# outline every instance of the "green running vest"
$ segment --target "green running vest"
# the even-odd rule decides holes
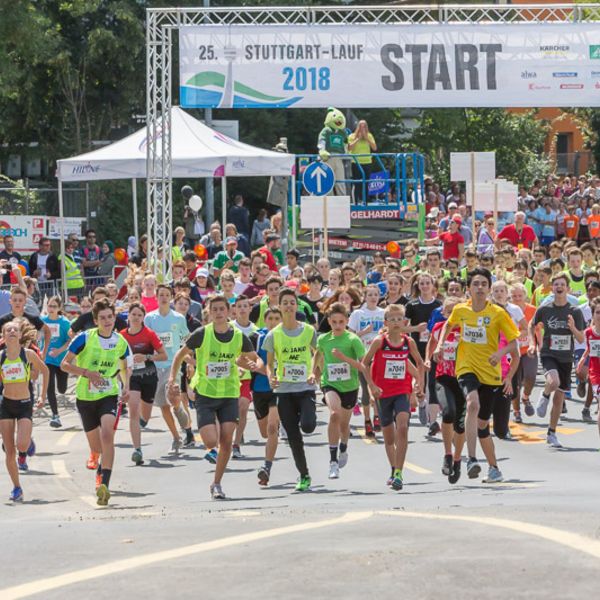
[[[311,350],[311,344],[314,337],[314,331],[313,327],[303,322],[303,332],[298,337],[288,337],[283,331],[282,323],[273,329],[274,352],[277,363],[277,378],[279,382],[294,383],[306,383],[307,379],[311,372],[312,357]]]

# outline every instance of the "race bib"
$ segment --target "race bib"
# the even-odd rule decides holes
[[[580,222],[582,226],[587,226],[588,222],[588,219],[586,217],[582,217]]]
[[[294,364],[284,363],[283,370],[283,381],[295,383],[296,382],[306,382],[308,374],[307,371],[307,366],[304,364]]]
[[[225,362],[209,362],[207,365],[207,379],[224,379],[230,376],[231,363],[227,361]]]
[[[144,362],[134,362],[133,365],[133,370],[141,370],[145,368],[146,367],[146,363]]]
[[[60,329],[59,324],[55,323],[53,324],[47,324],[48,327],[50,331],[51,337],[53,339],[55,339],[59,337],[60,333]]]
[[[569,351],[571,348],[571,339],[572,339],[570,335],[551,335],[550,342],[550,350],[557,351]]]
[[[464,324],[462,337],[465,342],[476,344],[487,344],[487,330],[483,327],[472,327]]]
[[[24,364],[21,362],[17,363],[11,364],[4,364],[2,367],[2,379],[4,383],[7,383],[23,381],[26,379],[26,373]]]
[[[453,362],[456,360],[456,354],[457,350],[458,342],[446,342],[443,346],[442,357],[444,361],[448,361]]]
[[[328,375],[328,381],[333,382],[347,381],[351,379],[350,365],[346,363],[336,363],[327,365]]]
[[[165,332],[157,333],[157,335],[159,339],[162,343],[165,348],[173,348],[173,333],[169,331],[170,332]]]
[[[575,227],[575,221],[571,220],[566,220],[568,221],[565,221],[566,228],[571,229]]]
[[[397,380],[404,379],[406,375],[406,360],[388,360],[386,362],[385,373],[384,377],[387,379]]]
[[[596,358],[600,357],[600,340],[590,340],[589,345],[590,343],[590,357]]]
[[[427,328],[425,330],[419,333],[419,342],[423,343],[427,343],[430,337],[430,332]]]
[[[518,340],[518,344],[520,348],[528,347],[529,345],[529,341],[528,336],[521,336]]]
[[[88,380],[88,391],[94,394],[103,393],[110,391],[113,387],[113,382],[109,379],[102,379],[101,383],[98,385],[93,384],[91,380]]]

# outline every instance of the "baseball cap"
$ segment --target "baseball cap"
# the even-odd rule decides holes
[[[297,289],[299,286],[299,281],[295,279],[291,279],[286,281],[285,280],[284,286],[288,288],[295,289]]]
[[[454,202],[450,202],[448,205],[448,209],[453,208],[458,208],[457,204]]]
[[[201,267],[196,270],[195,277],[208,277],[209,275],[209,271],[205,268]]]
[[[462,225],[462,220],[459,216],[455,215],[456,216],[453,216],[451,220],[459,225],[459,226]]]

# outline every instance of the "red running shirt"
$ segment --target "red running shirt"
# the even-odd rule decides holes
[[[159,351],[164,346],[154,331],[145,326],[144,325],[138,334],[132,335],[127,328],[120,331],[120,334],[126,339],[133,354],[138,354],[149,355],[154,354],[154,351]]]
[[[592,327],[585,329],[586,347],[589,352],[589,377],[590,383],[595,386],[600,384],[600,335],[595,333]]]
[[[408,370],[408,361],[410,353],[408,340],[408,336],[403,335],[402,340],[399,346],[392,346],[387,336],[383,335],[381,348],[375,354],[371,366],[371,375],[375,384],[382,389],[382,398],[386,398],[402,394],[410,394],[412,391],[412,378]]]
[[[452,377],[456,377],[455,372],[456,354],[460,336],[460,327],[455,327],[449,333],[442,347],[442,356],[440,361],[436,365],[436,378],[446,375]],[[441,330],[445,324],[445,320],[435,324],[432,330],[431,334],[436,342],[439,340]]]

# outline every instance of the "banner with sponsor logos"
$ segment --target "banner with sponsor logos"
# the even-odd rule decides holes
[[[12,236],[14,240],[14,250],[21,253],[30,253],[38,250],[38,244],[40,239],[46,235],[46,217],[42,216],[0,215],[0,250],[4,249],[3,237],[8,236]]]
[[[405,25],[217,26],[185,26],[180,28],[180,104],[185,107],[225,108],[314,107],[340,106],[345,107],[499,107],[600,106],[600,27],[596,24],[532,24],[507,25]]]

